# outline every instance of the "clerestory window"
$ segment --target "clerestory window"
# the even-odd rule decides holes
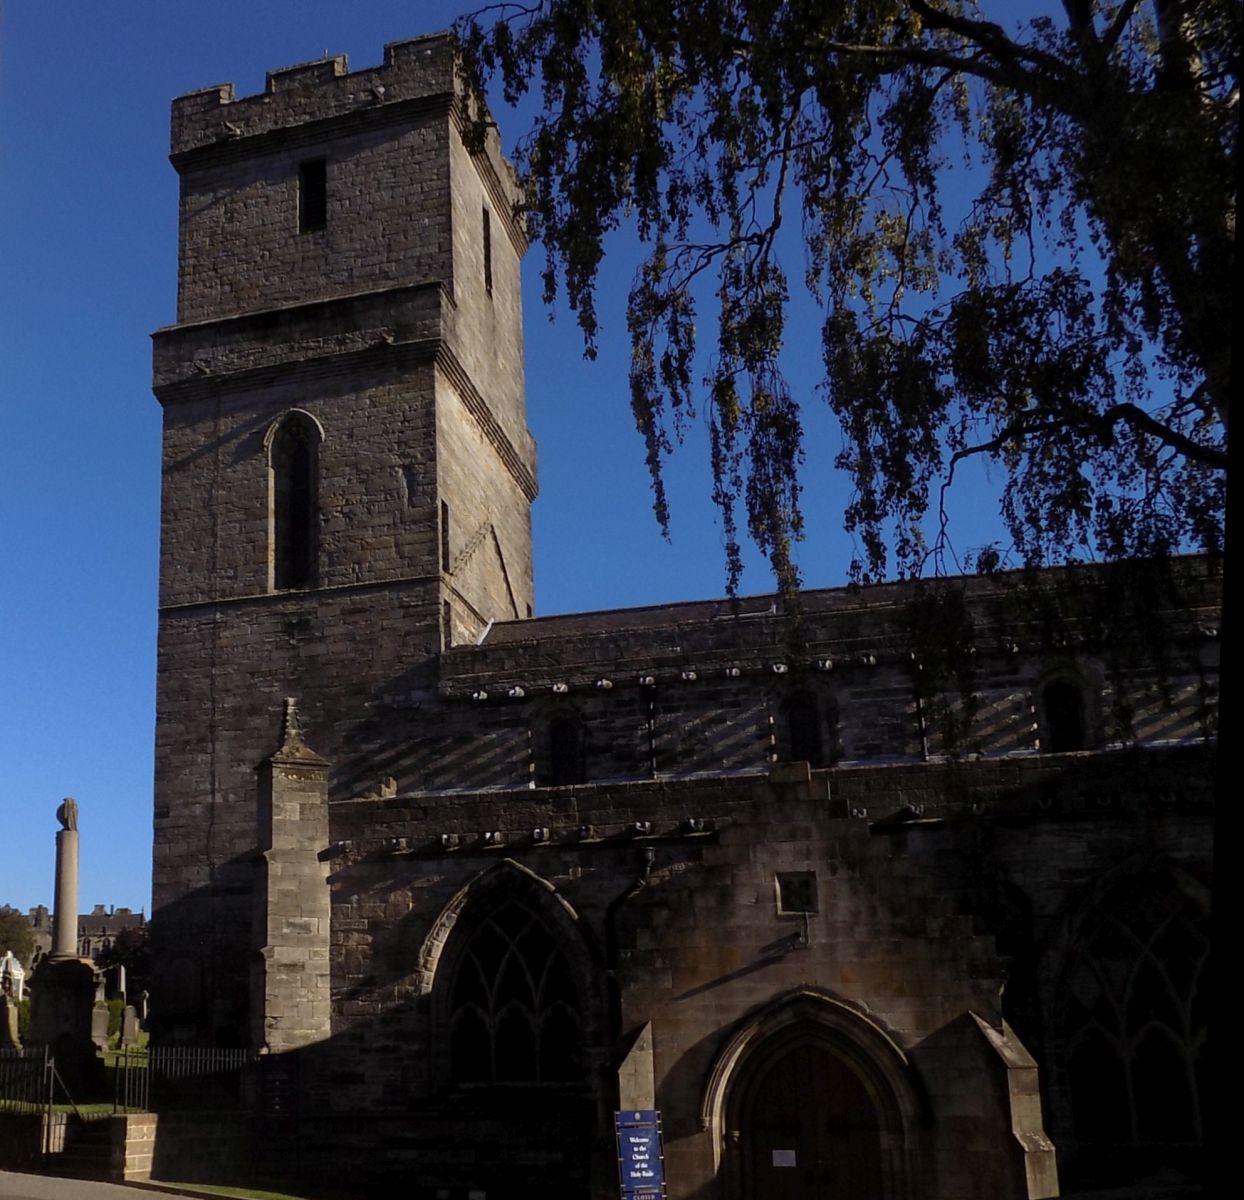
[[[553,722],[548,731],[548,786],[564,786],[585,782],[581,725],[573,719],[564,718]]]
[[[823,755],[819,713],[815,700],[806,694],[801,694],[792,698],[787,707],[789,758],[793,761],[805,761],[814,766],[820,766]]]
[[[1077,683],[1065,680],[1056,680],[1046,685],[1041,695],[1048,741],[1048,751],[1055,753],[1078,751],[1088,748],[1083,690]]]
[[[814,768],[831,766],[835,760],[834,750],[837,740],[837,709],[831,705],[824,709],[817,696],[807,691],[799,691],[790,696],[784,706],[786,733],[785,757],[790,761],[806,761]]]

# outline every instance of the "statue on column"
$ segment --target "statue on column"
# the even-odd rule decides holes
[[[86,1082],[100,1075],[102,1065],[97,1055],[98,1043],[92,1038],[99,978],[93,962],[78,955],[78,867],[79,855],[78,804],[73,798],[65,798],[57,809],[55,901],[52,950],[40,962],[31,980],[32,1008],[27,1043],[52,1047],[58,1069],[67,1084]]]
[[[57,809],[56,816],[61,825],[63,830],[76,832],[78,828],[78,808],[76,800],[71,797],[66,797]]]

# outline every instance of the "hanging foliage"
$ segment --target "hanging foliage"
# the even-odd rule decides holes
[[[799,478],[807,395],[794,395],[782,367],[793,286],[804,286],[821,307],[822,390],[844,433],[837,461],[854,485],[844,518],[858,548],[848,572],[859,581],[938,568],[947,547],[944,495],[963,461],[979,456],[1001,467],[1000,514],[1011,544],[984,554],[986,568],[1012,552],[1030,566],[1089,556],[1156,555],[1188,544],[1216,551],[1222,543],[1233,272],[1240,8],[1236,0],[1160,0],[1155,4],[1065,0],[1056,14],[1017,19],[1014,5],[936,0],[539,0],[491,6],[459,24],[465,78],[478,94],[498,77],[507,101],[536,90],[542,109],[517,150],[529,229],[545,248],[544,297],[566,296],[592,354],[600,337],[595,296],[606,236],[629,225],[646,249],[628,298],[631,405],[646,447],[658,521],[669,523],[662,466],[695,413],[709,424],[715,499],[726,527],[729,588],[738,586],[740,523],[769,558],[783,587],[798,585],[791,547],[802,531]]]

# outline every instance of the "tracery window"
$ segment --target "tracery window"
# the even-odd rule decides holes
[[[1081,1145],[1196,1145],[1202,1138],[1201,1077],[1205,1026],[1201,985],[1210,941],[1206,909],[1168,878],[1141,875],[1116,888],[1083,928],[1063,983],[1060,1019],[1075,1134]]]
[[[449,1025],[452,1078],[461,1083],[574,1083],[582,1078],[583,1042],[582,1004],[567,954],[537,911],[519,898],[509,895],[477,922],[459,960],[451,992]]]
[[[317,527],[318,490],[318,450],[321,431],[307,414],[293,412],[283,417],[269,435],[270,503],[270,586],[274,591],[309,587],[315,585],[318,548]]]

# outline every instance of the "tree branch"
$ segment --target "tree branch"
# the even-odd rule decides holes
[[[1133,403],[1124,402],[1114,405],[1100,416],[1100,421],[1106,430],[1112,429],[1114,425],[1122,421],[1158,439],[1164,444],[1182,453],[1186,458],[1211,468],[1226,471],[1229,458],[1225,452],[1201,444],[1178,431],[1167,426]]]
[[[982,79],[1004,89],[1012,89],[1052,106],[1068,115],[1078,117],[1082,114],[1082,106],[1077,99],[1080,90],[1070,86],[1064,81],[1048,79],[1013,62],[990,65],[973,56],[960,56],[950,52],[915,46],[892,46],[828,41],[823,44],[825,50],[847,56],[893,61],[895,70],[905,66],[917,65],[941,68],[956,74],[964,74]]]
[[[1072,74],[1065,62],[1050,54],[1019,43],[1010,38],[1001,26],[991,22],[975,20],[941,10],[924,0],[908,0],[909,5],[929,27],[952,32],[977,45],[1001,61],[1022,59],[1057,76]]]
[[[1113,21],[1101,38],[1104,53],[1108,54],[1112,51],[1122,35],[1139,5],[1139,0],[1125,0],[1119,9]]]

